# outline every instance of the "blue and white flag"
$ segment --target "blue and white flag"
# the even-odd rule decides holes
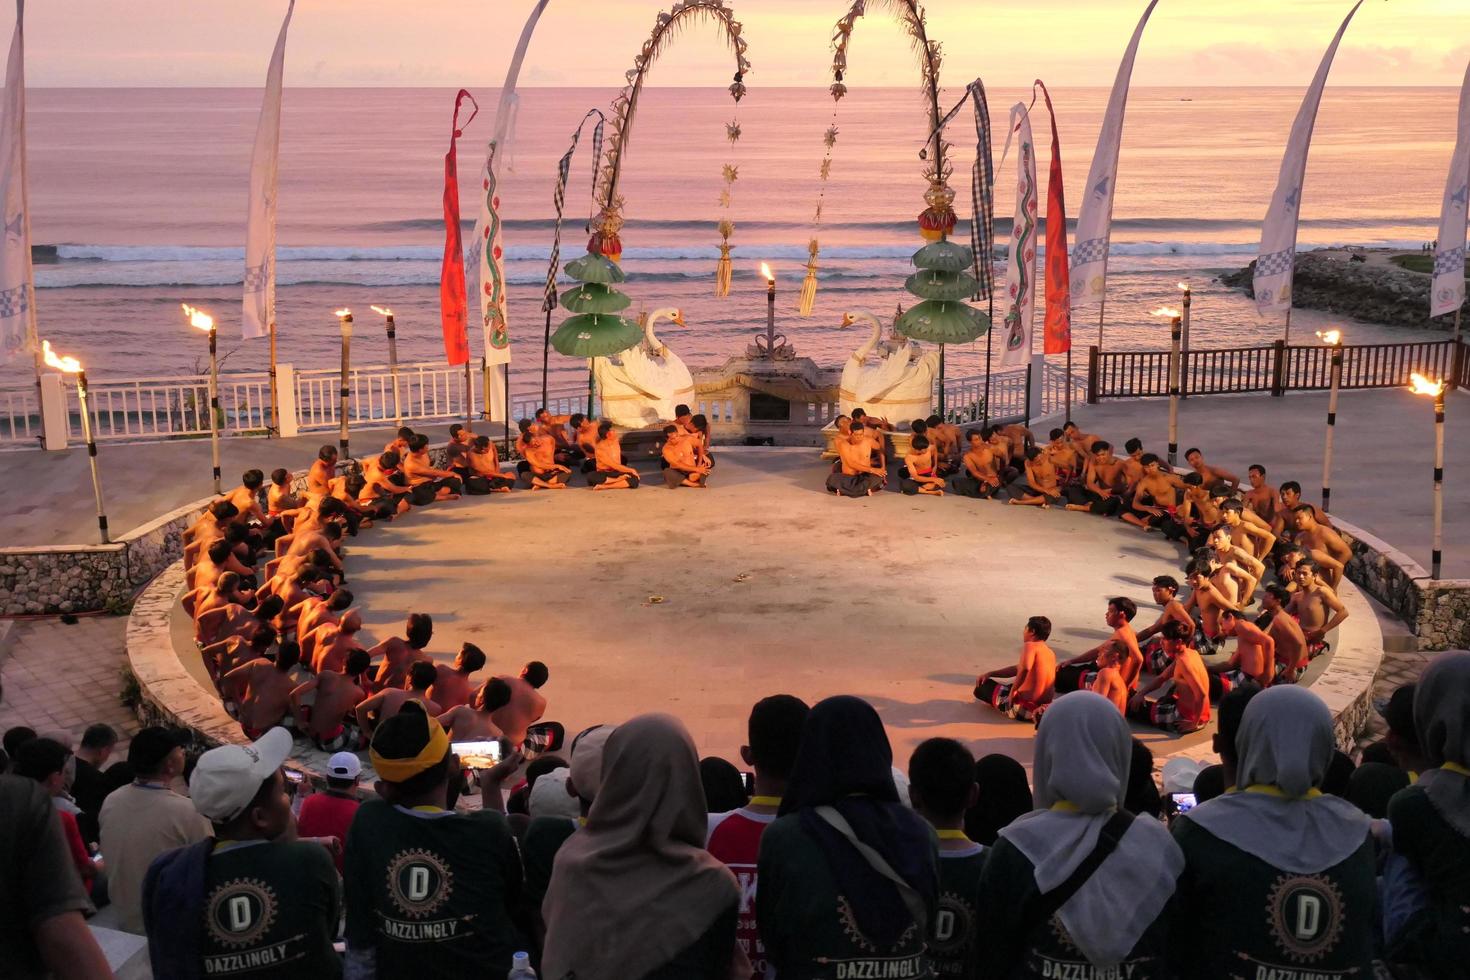
[[[286,40],[295,0],[290,1],[269,65],[251,162],[248,197],[242,317],[242,336],[246,339],[265,337],[275,318],[275,260],[279,143],[283,72]]]
[[[1459,103],[1458,134],[1444,194],[1435,258],[1430,315],[1435,317],[1456,311],[1463,305],[1465,297],[1465,265],[1467,229],[1467,198],[1470,194],[1470,68],[1468,66]]]
[[[0,364],[6,363],[18,354],[34,351],[37,347],[29,219],[27,207],[26,172],[24,58],[23,24],[24,0],[17,0],[17,20],[7,67],[2,117],[0,121],[0,204],[3,208],[4,243],[0,253]]]
[[[1071,258],[1072,309],[1100,302],[1105,294],[1115,187],[1123,126],[1133,67],[1143,32],[1158,0],[1151,0],[1137,25],[1121,62],[1109,100],[1079,210]]]
[[[1261,314],[1289,311],[1292,304],[1292,287],[1299,218],[1308,154],[1320,100],[1339,44],[1362,1],[1358,0],[1340,26],[1322,60],[1294,121],[1279,172],[1278,181],[1263,227],[1253,282],[1256,305]]]

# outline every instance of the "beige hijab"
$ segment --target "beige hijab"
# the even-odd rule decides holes
[[[622,724],[609,736],[603,756],[602,779],[584,829],[568,839],[557,855],[543,908],[547,930],[542,974],[549,980],[598,980],[605,977],[639,978],[664,965],[700,938],[720,915],[739,902],[739,890],[732,872],[704,849],[707,818],[696,750],[684,725],[669,715],[649,713]],[[743,959],[732,943],[732,959]]]

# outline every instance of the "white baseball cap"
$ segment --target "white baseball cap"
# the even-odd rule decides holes
[[[345,779],[357,779],[362,769],[362,763],[356,753],[343,751],[332,755],[327,764],[326,773],[330,778]]]
[[[293,744],[292,736],[286,729],[276,726],[250,745],[225,745],[206,751],[199,759],[189,781],[190,795],[197,811],[214,823],[225,823],[240,815],[255,798],[263,782],[279,769],[291,752]]]

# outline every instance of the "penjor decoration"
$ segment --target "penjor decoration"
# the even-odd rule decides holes
[[[721,236],[720,255],[717,265],[715,296],[722,298],[729,295],[733,275],[733,267],[729,240],[734,230],[734,224],[727,215],[718,222],[717,229]],[[732,162],[727,162],[722,169],[723,188],[719,197],[719,207],[728,213],[732,203],[734,185],[738,177],[738,167]],[[737,118],[726,124],[727,137],[733,151],[742,134],[741,126]]]

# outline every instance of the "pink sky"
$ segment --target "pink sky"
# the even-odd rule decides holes
[[[28,82],[35,86],[260,85],[285,0],[147,0],[33,0],[27,12]],[[287,86],[496,85],[533,0],[299,0],[288,51]],[[1161,0],[1144,41],[1134,78],[1138,85],[1299,85],[1306,81],[1350,3],[1346,0]],[[1032,0],[1007,3],[970,0],[929,0],[929,33],[946,45],[946,80],[955,85],[980,74],[990,86],[1023,85],[1039,75],[1055,84],[1107,85],[1145,0]],[[1338,57],[1332,81],[1340,85],[1459,85],[1470,57],[1470,4],[1462,0],[1366,0]],[[552,0],[531,50],[522,84],[617,87],[662,7],[646,0]],[[826,85],[831,30],[850,0],[731,0],[750,44],[751,86]],[[907,85],[916,78],[906,41],[887,10],[874,9],[853,35],[850,85]],[[651,85],[727,84],[731,63],[711,26],[701,26],[681,37],[653,74]]]

